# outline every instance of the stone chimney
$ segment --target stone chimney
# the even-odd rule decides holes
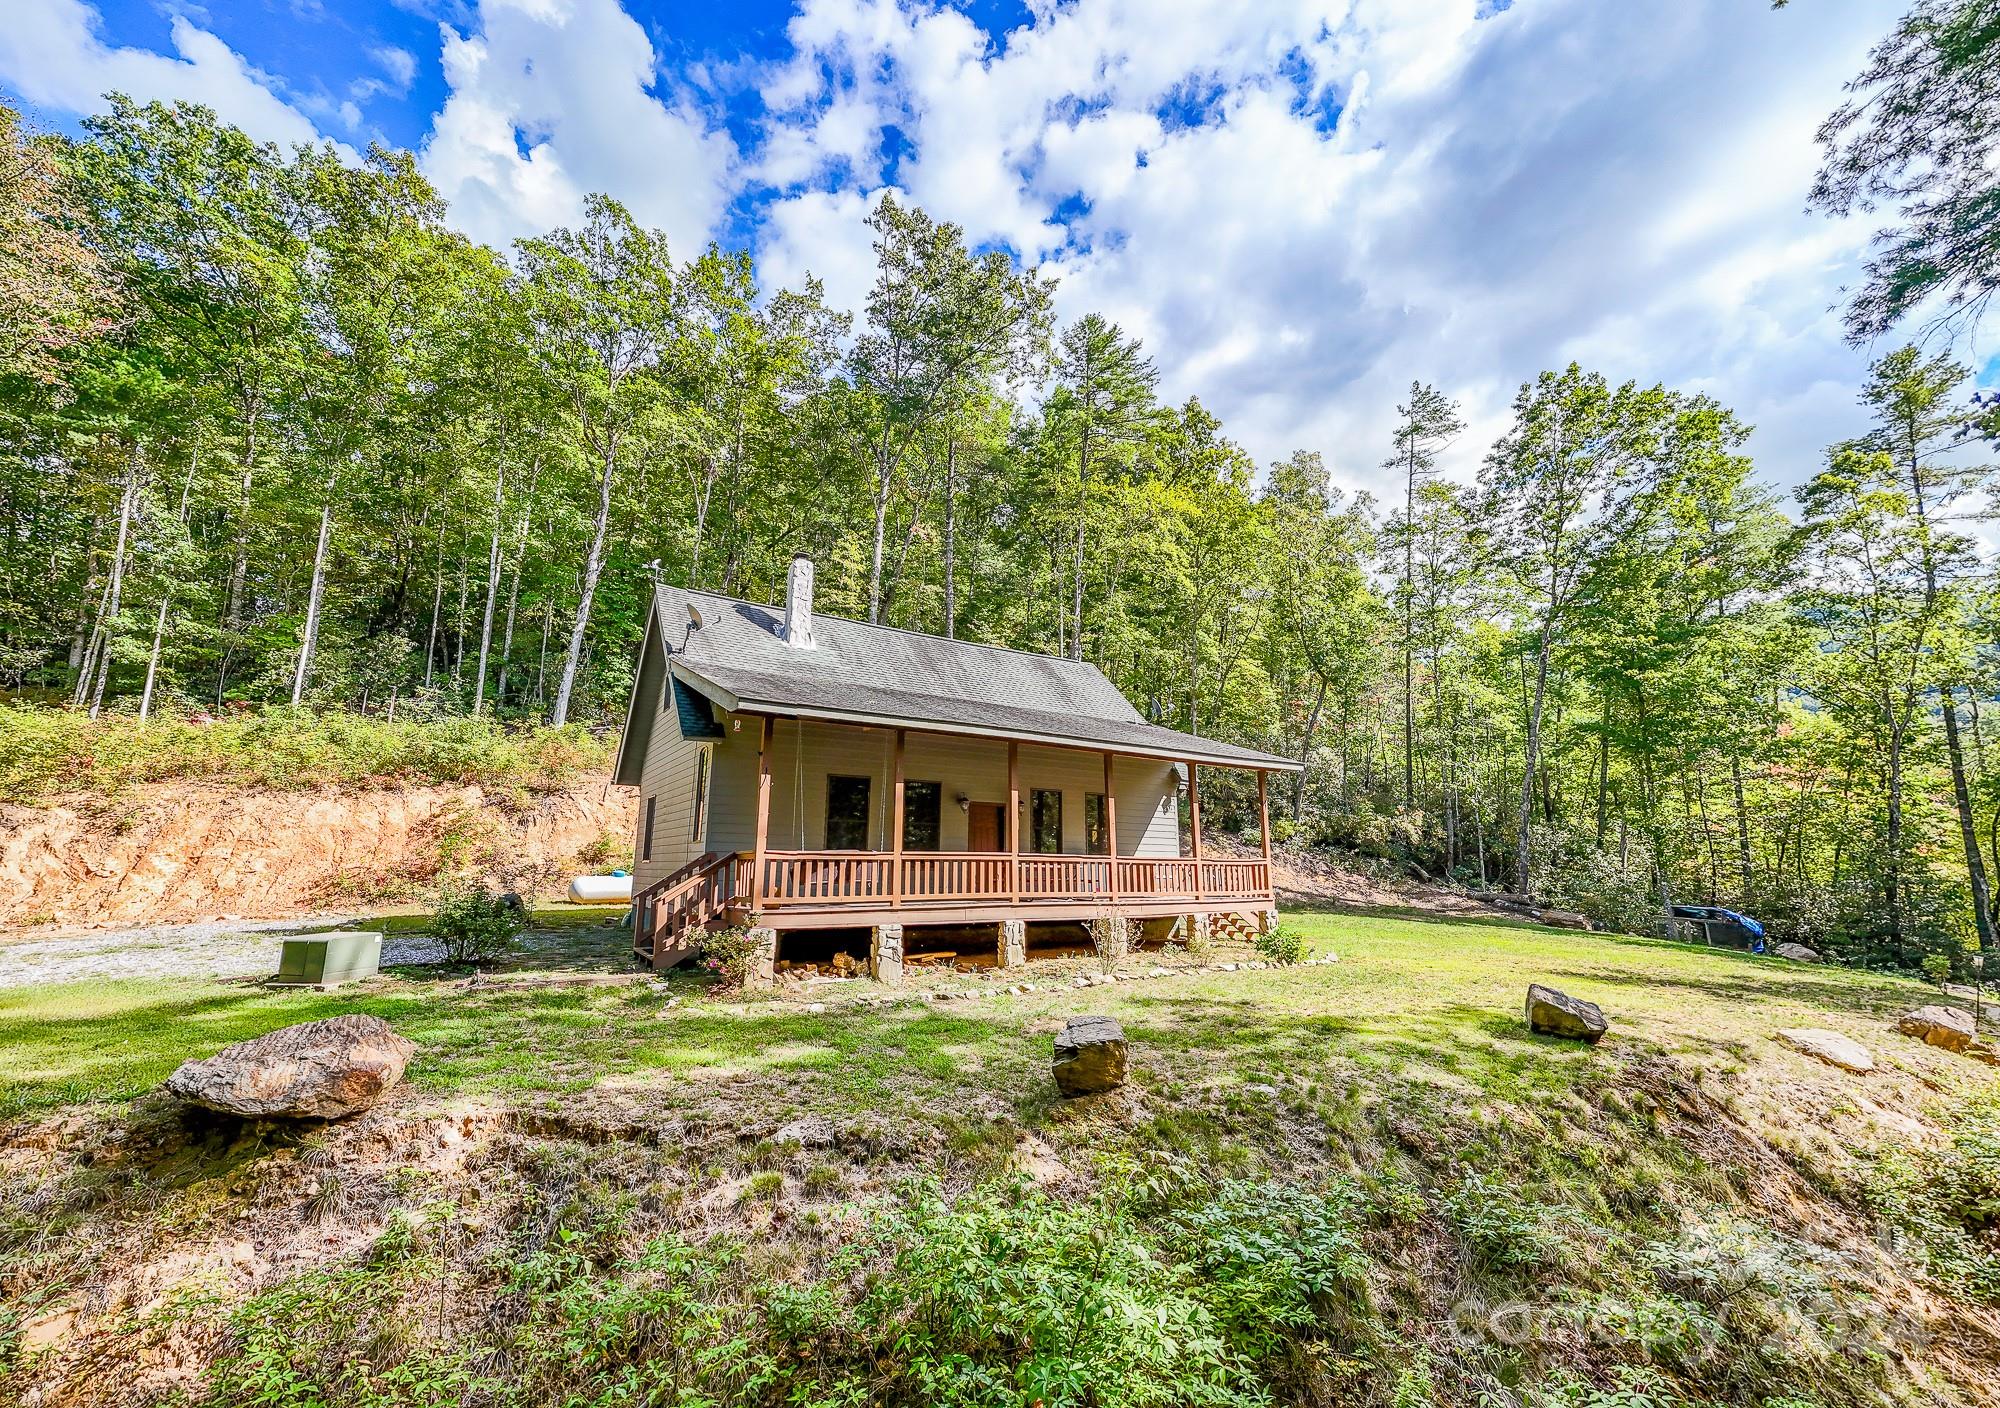
[[[814,649],[813,618],[814,571],[813,560],[802,554],[793,556],[789,569],[786,594],[784,638],[788,644],[801,649]]]

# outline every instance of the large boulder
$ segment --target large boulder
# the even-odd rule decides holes
[[[1770,950],[1774,956],[1794,961],[1811,963],[1819,961],[1820,956],[1816,951],[1805,945],[1793,942],[1775,944]]]
[[[1119,1023],[1107,1016],[1076,1016],[1068,1019],[1054,1039],[1053,1076],[1064,1096],[1072,1097],[1112,1090],[1124,1083],[1127,1067],[1127,1043]]]
[[[1795,1049],[1847,1071],[1864,1074],[1872,1072],[1876,1067],[1872,1053],[1858,1042],[1842,1034],[1822,1029],[1782,1029],[1777,1034],[1778,1038]]]
[[[1557,909],[1546,909],[1537,916],[1539,922],[1549,926],[1588,931],[1593,928],[1592,922],[1583,914]]]
[[[349,1014],[283,1028],[229,1047],[211,1057],[184,1063],[166,1080],[166,1090],[192,1104],[248,1118],[339,1118],[369,1107],[400,1080],[416,1046],[374,1015]]]
[[[1975,1042],[1977,1033],[1972,1015],[1959,1009],[1932,1003],[1907,1013],[1898,1020],[1898,1030],[1906,1035],[1920,1038],[1931,1045],[1955,1052],[1964,1052]]]
[[[1540,984],[1530,984],[1526,1001],[1526,1018],[1532,1032],[1596,1044],[1608,1030],[1608,1023],[1598,1005],[1568,995]]]

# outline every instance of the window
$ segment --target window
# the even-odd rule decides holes
[[[655,815],[656,807],[656,797],[649,796],[646,801],[641,847],[641,859],[650,861],[652,855]]]
[[[1030,849],[1042,853],[1060,853],[1062,849],[1062,794],[1060,790],[1046,789],[1034,789],[1031,794],[1030,833]]]
[[[939,851],[941,847],[941,784],[933,781],[906,781],[904,791],[904,811],[903,846],[906,851]]]
[[[695,770],[690,843],[700,844],[704,833],[709,761],[708,751],[704,749],[698,753]]]
[[[1096,793],[1087,793],[1085,822],[1086,838],[1086,853],[1109,856],[1110,848],[1106,822],[1105,795]]]
[[[867,777],[830,776],[828,780],[825,843],[827,850],[866,850],[868,843],[871,779]]]

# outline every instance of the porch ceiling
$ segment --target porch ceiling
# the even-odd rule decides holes
[[[670,662],[674,675],[730,712],[762,713],[876,727],[903,727],[918,731],[991,738],[1237,768],[1274,771],[1299,771],[1296,761],[1146,723],[1081,715],[1061,715],[984,700],[936,696],[862,684],[854,681],[772,674],[675,657]]]

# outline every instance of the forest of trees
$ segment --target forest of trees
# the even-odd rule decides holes
[[[1795,497],[1769,489],[1744,453],[1748,427],[1715,399],[1570,366],[1530,375],[1472,484],[1437,472],[1465,431],[1450,389],[1413,381],[1389,443],[1312,447],[1258,466],[1198,400],[1166,403],[1145,347],[1100,316],[1057,325],[1047,278],[886,197],[872,216],[878,272],[865,308],[831,308],[820,287],[766,289],[746,253],[670,249],[608,196],[591,199],[583,223],[497,251],[466,242],[406,152],[281,151],[219,124],[207,110],[112,101],[76,138],[32,134],[0,108],[0,685],[16,701],[144,716],[292,707],[616,723],[654,579],[771,601],[795,551],[817,559],[823,611],[1094,661],[1153,719],[1301,757],[1309,768],[1273,801],[1279,838],[1349,848],[1431,876],[1533,893],[1640,932],[1671,902],[1724,902],[1850,960],[1901,966],[1990,946],[2000,827],[1992,561],[1977,521],[1992,507],[1991,414],[1946,350],[1886,350],[1856,392],[1872,428],[1838,444]],[[1334,488],[1327,460],[1383,463],[1398,489],[1380,502]],[[1215,778],[1211,813],[1227,826],[1255,823],[1241,780]]]

